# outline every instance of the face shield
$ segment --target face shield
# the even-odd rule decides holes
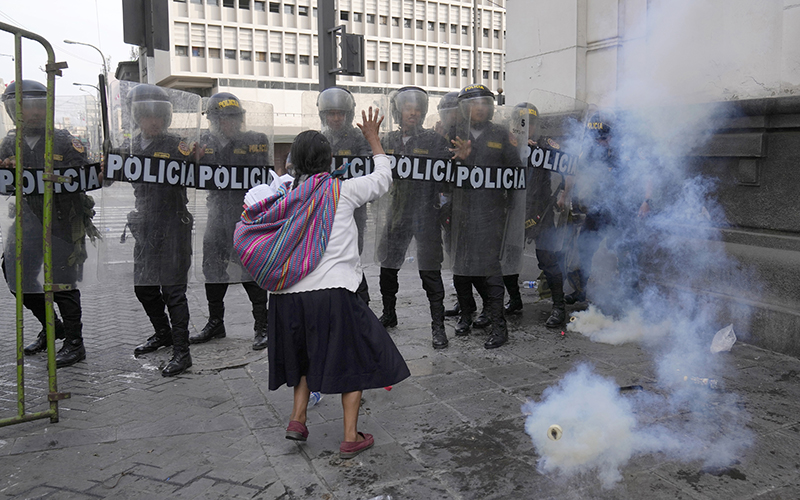
[[[493,116],[494,106],[494,102],[493,97],[485,96],[463,99],[459,100],[459,108],[464,118],[469,122],[472,127],[481,125],[489,122]]]
[[[46,117],[46,111],[47,101],[46,96],[25,96],[23,93],[22,108],[24,128],[26,131],[39,130],[44,129]],[[4,102],[5,108],[12,121],[16,124],[16,99],[12,96]]]
[[[172,104],[168,101],[146,100],[148,101],[136,101],[131,104],[131,111],[135,123],[141,127],[144,121],[155,118],[163,120],[161,131],[167,129],[171,123],[172,113]]]

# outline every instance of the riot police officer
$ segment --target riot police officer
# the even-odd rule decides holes
[[[562,248],[563,232],[555,224],[555,210],[562,211],[567,207],[569,184],[559,172],[528,166],[528,184],[526,202],[526,237],[529,243],[534,241],[538,265],[545,277],[550,291],[553,305],[551,313],[544,323],[546,327],[555,328],[564,324],[566,317],[565,301],[563,287],[563,273],[561,267],[564,257]],[[540,145],[547,148],[558,150],[561,146],[550,137],[540,137],[538,109],[532,103],[524,102],[514,106],[514,119],[527,121],[527,144],[531,149]],[[522,305],[518,282],[518,275],[504,276],[504,280],[510,299],[505,308],[506,314],[513,314],[522,310]]]
[[[381,258],[380,289],[383,301],[383,314],[380,319],[385,327],[396,326],[398,322],[395,307],[398,288],[398,272],[404,261],[406,251],[413,237],[416,242],[419,274],[430,305],[433,348],[439,349],[447,347],[448,342],[444,327],[444,288],[441,276],[441,264],[443,260],[443,250],[440,217],[441,202],[439,196],[443,189],[441,183],[413,180],[395,180],[388,194],[389,205],[386,217],[386,225],[381,236],[378,253]],[[399,129],[389,133],[382,141],[383,148],[389,154],[441,159],[449,157],[446,140],[434,131],[424,129],[422,125],[428,110],[428,93],[418,87],[403,87],[393,94],[390,104],[391,115],[395,123],[399,124]]]
[[[491,324],[491,332],[483,347],[490,349],[502,346],[508,339],[503,307],[504,290],[503,286],[501,256],[505,244],[504,233],[511,205],[516,196],[511,190],[482,188],[478,189],[456,188],[453,193],[452,240],[454,281],[460,309],[460,318],[456,328],[456,335],[467,335],[473,322],[472,318],[475,308],[472,287],[484,287],[486,295],[484,306]],[[460,91],[458,99],[464,127],[460,127],[457,137],[452,141],[454,157],[467,165],[486,167],[519,167],[521,163],[517,148],[510,142],[510,134],[506,128],[492,122],[494,110],[494,93],[483,85],[475,84],[466,87]]]
[[[53,196],[53,206],[51,252],[54,283],[72,285],[72,290],[54,292],[53,296],[64,322],[56,318],[56,338],[63,338],[64,342],[56,357],[56,366],[60,368],[74,364],[86,358],[82,335],[82,321],[81,295],[76,285],[83,278],[83,264],[87,257],[85,236],[92,233],[93,200],[85,194],[62,192]],[[30,355],[46,350],[45,315],[45,298],[39,278],[43,263],[42,223],[44,210],[42,194],[31,194],[23,197],[23,244],[25,255],[23,261],[23,290],[13,290],[15,279],[15,226],[7,236],[3,264],[4,273],[13,292],[23,292],[23,303],[44,326],[35,341],[24,348],[25,354]],[[21,91],[23,120],[22,162],[25,169],[43,169],[45,160],[46,86],[31,80],[10,83],[1,97],[7,112],[16,122],[15,92]],[[84,144],[65,130],[55,129],[54,134],[53,157],[54,168],[87,165]],[[16,130],[11,130],[0,145],[0,160],[5,167],[15,166]]]
[[[189,309],[186,294],[189,268],[191,263],[191,236],[193,217],[189,211],[186,187],[149,183],[134,183],[135,210],[128,214],[128,225],[136,241],[134,248],[134,290],[156,332],[133,351],[136,356],[155,351],[160,347],[173,346],[172,358],[162,371],[162,376],[176,376],[193,365],[189,350]],[[139,84],[128,93],[131,116],[138,129],[129,146],[132,154],[160,158],[187,160],[192,159],[193,147],[168,131],[172,118],[172,103],[165,89],[147,84]]]
[[[321,122],[321,131],[331,144],[333,157],[372,156],[372,150],[360,130],[353,125],[355,113],[355,100],[351,92],[341,87],[329,87],[318,94],[317,103],[318,111]],[[364,237],[367,221],[367,208],[365,204],[355,210],[354,215],[358,232],[358,244],[359,254],[363,253]],[[366,277],[362,274],[362,281],[356,292],[366,303],[370,302],[368,285]]]
[[[190,343],[203,343],[215,338],[222,338],[226,336],[224,321],[224,299],[229,283],[241,282],[251,302],[254,321],[254,350],[261,350],[267,347],[267,292],[259,287],[246,270],[242,267],[233,245],[233,232],[242,214],[244,190],[214,190],[207,194],[208,221],[203,237],[203,272],[206,280],[205,288],[209,314],[209,320],[199,334],[190,337]],[[207,101],[206,114],[211,129],[200,137],[203,148],[202,163],[212,165],[251,166],[266,166],[269,161],[268,153],[269,143],[267,136],[260,132],[242,130],[245,112],[240,100],[233,94],[224,92],[215,94]]]

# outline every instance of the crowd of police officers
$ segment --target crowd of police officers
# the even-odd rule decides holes
[[[398,326],[398,271],[406,262],[414,261],[430,306],[432,346],[437,349],[448,347],[444,316],[457,316],[455,335],[468,336],[473,326],[487,329],[486,349],[498,348],[509,340],[505,317],[523,312],[519,281],[524,245],[534,245],[537,261],[552,298],[552,311],[544,325],[555,329],[566,323],[565,305],[585,300],[592,257],[604,224],[609,224],[608,208],[597,202],[597,190],[581,199],[570,200],[575,179],[561,171],[534,168],[529,159],[533,148],[561,149],[553,138],[540,135],[538,107],[526,102],[507,109],[496,107],[493,92],[479,83],[441,97],[436,121],[429,129],[424,126],[429,110],[429,93],[418,87],[405,87],[390,93],[383,147],[396,166],[406,159],[415,166],[413,175],[398,173],[389,193],[370,208],[375,230],[375,260],[380,266],[379,287],[383,309],[380,320],[387,329]],[[208,322],[197,335],[189,335],[189,308],[186,295],[192,258],[192,232],[198,230],[185,183],[125,182],[125,176],[105,178],[104,190],[133,191],[125,228],[133,237],[133,290],[153,326],[153,333],[133,351],[137,357],[171,345],[172,357],[161,374],[174,377],[193,365],[188,346],[225,337],[224,300],[229,284],[241,282],[251,302],[254,321],[254,351],[267,346],[267,294],[243,268],[233,248],[232,235],[242,212],[244,189],[217,189],[203,192],[208,216],[202,230],[202,274],[208,306]],[[217,93],[202,106],[209,128],[196,138],[171,122],[180,110],[200,109],[194,98],[178,104],[177,91],[146,84],[132,84],[121,87],[125,132],[111,150],[139,161],[193,161],[211,165],[272,168],[272,146],[266,133],[247,130],[245,103],[231,93]],[[55,359],[59,368],[85,360],[79,284],[86,255],[86,237],[95,238],[93,199],[81,191],[55,194],[52,238],[54,282],[69,284],[69,290],[53,293],[61,318],[56,318],[56,337],[65,340]],[[350,159],[370,157],[371,149],[354,124],[356,100],[348,90],[335,86],[318,93],[319,128],[331,143],[335,167],[347,170]],[[45,304],[41,275],[43,199],[41,193],[23,196],[23,303],[44,326]],[[15,94],[21,90],[23,97],[22,155],[25,169],[44,168],[45,86],[28,80],[8,86],[2,97],[8,114],[16,120]],[[588,147],[580,154],[609,172],[613,170],[608,142],[611,124],[607,116],[598,114],[587,120]],[[84,145],[64,130],[56,130],[53,154],[55,167],[86,165]],[[564,223],[569,209],[584,214],[585,226],[577,238],[580,258],[566,270]],[[3,270],[13,294],[21,292],[15,288],[15,228],[11,225],[4,241]],[[440,270],[448,258],[458,302],[452,310],[444,310],[445,287]],[[16,133],[13,129],[0,145],[0,159],[5,169],[14,166]],[[365,205],[356,214],[359,250],[364,251],[368,209]],[[23,350],[31,356],[46,349],[45,329]],[[510,188],[499,180],[510,168],[515,179],[523,171],[526,183]],[[440,160],[447,163],[447,175],[431,175],[429,165]],[[564,272],[571,271],[573,293],[564,296]],[[369,302],[366,276],[357,294]],[[483,301],[479,315],[473,287]]]

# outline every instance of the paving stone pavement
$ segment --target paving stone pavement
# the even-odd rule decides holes
[[[680,462],[656,455],[637,456],[622,470],[623,478],[613,489],[604,490],[595,476],[587,475],[565,481],[536,472],[537,455],[523,427],[522,402],[539,396],[579,361],[590,361],[601,375],[612,377],[621,385],[654,386],[653,368],[649,355],[636,345],[614,346],[594,343],[579,334],[547,330],[541,324],[549,309],[531,290],[524,290],[525,314],[510,320],[510,343],[490,352],[481,347],[485,337],[479,330],[464,338],[453,336],[454,321],[448,320],[449,348],[436,351],[431,348],[427,302],[416,271],[403,269],[398,304],[400,324],[390,331],[410,368],[413,376],[390,390],[366,390],[358,428],[375,435],[376,447],[349,461],[337,457],[342,431],[339,397],[327,394],[309,413],[310,440],[302,444],[283,439],[292,400],[291,389],[268,392],[266,352],[251,351],[252,320],[246,295],[240,286],[231,286],[227,297],[226,338],[191,347],[194,366],[183,376],[163,379],[158,371],[169,358],[169,349],[135,359],[131,351],[152,331],[128,281],[106,282],[83,288],[85,334],[88,360],[58,371],[58,387],[72,396],[59,404],[60,422],[41,420],[0,428],[0,498],[229,499],[370,499],[384,494],[396,499],[627,499],[797,499],[800,493],[800,360],[737,343],[730,354],[725,390],[738,393],[752,420],[747,424],[756,436],[753,446],[729,469],[713,471],[696,462]],[[3,292],[0,302],[7,348],[0,355],[0,418],[14,416],[13,297]],[[28,412],[46,410],[45,357],[25,357]],[[207,317],[202,285],[191,285],[189,290],[193,332],[201,330]],[[379,312],[378,267],[367,267],[374,310]],[[26,312],[26,324],[35,331],[33,318]]]

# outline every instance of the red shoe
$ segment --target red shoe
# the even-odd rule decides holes
[[[354,457],[363,451],[370,448],[374,445],[374,440],[373,435],[359,432],[357,433],[365,438],[363,441],[351,442],[343,441],[340,445],[340,458],[347,459]]]
[[[306,426],[298,421],[290,421],[290,422],[286,430],[285,438],[287,439],[299,441],[306,441],[309,434],[309,432]]]

